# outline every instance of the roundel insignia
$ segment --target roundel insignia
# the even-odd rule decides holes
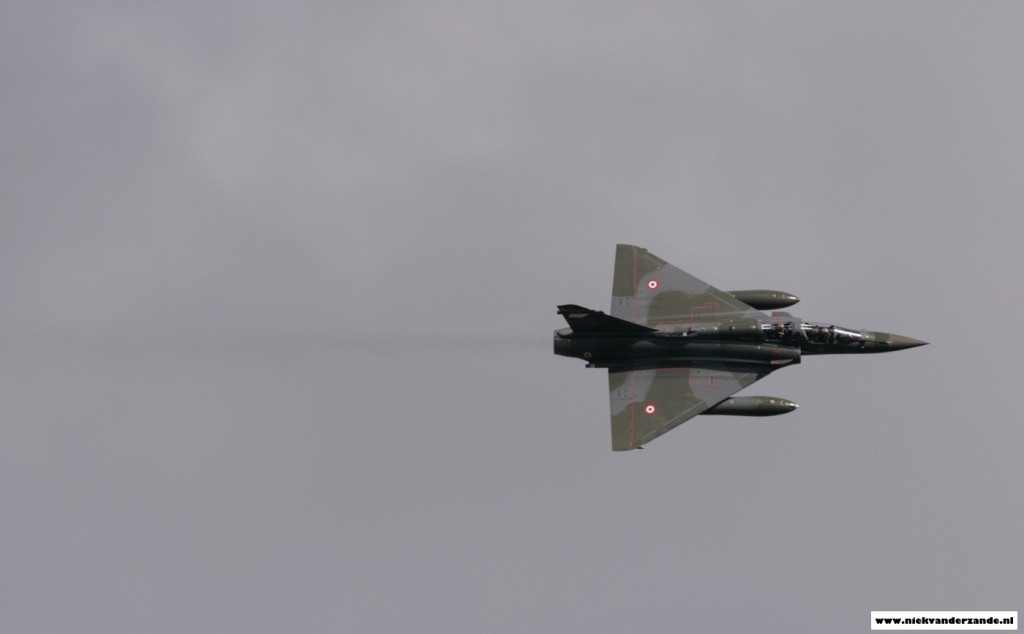
[[[651,280],[647,283],[647,287],[652,290],[654,290],[658,288],[659,284],[660,283],[656,280]]]
[[[656,408],[654,404],[649,404],[644,407],[644,412],[649,415],[653,414],[656,412]]]

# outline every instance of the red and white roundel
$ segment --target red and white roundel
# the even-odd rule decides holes
[[[650,280],[647,284],[647,285],[649,289],[654,290],[658,288],[659,284],[660,283],[656,280]]]
[[[656,412],[656,408],[654,404],[649,404],[644,407],[644,412],[649,415],[653,414]]]

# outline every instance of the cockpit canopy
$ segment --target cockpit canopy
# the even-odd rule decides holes
[[[765,340],[772,341],[791,341],[796,339],[798,330],[797,323],[793,321],[784,322],[779,321],[768,323],[762,323],[762,330]]]
[[[799,340],[821,345],[833,343],[841,344],[854,343],[866,340],[864,334],[859,331],[822,323],[790,321],[785,322],[777,321],[770,323],[762,324],[762,331],[766,340],[773,341],[795,341]]]
[[[832,325],[807,322],[800,325],[801,334],[808,342],[820,344],[836,343],[841,344],[858,342],[864,340],[864,336],[862,332]]]

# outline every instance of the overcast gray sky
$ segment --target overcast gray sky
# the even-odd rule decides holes
[[[14,633],[433,632],[862,632],[872,610],[1021,610],[1024,606],[1020,333],[1024,174],[1024,8],[1013,2],[317,2],[88,2],[7,3],[0,13],[0,629]],[[802,408],[782,418],[697,418],[640,452],[611,453],[605,373],[550,353],[556,303],[608,306],[615,243],[636,243],[722,289],[774,287],[803,297],[793,311],[804,318],[925,338],[931,346],[893,355],[808,359],[747,391],[797,400]]]

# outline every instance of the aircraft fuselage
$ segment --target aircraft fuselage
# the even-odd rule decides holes
[[[763,322],[751,319],[692,325],[664,331],[657,330],[647,333],[609,333],[605,334],[577,333],[570,328],[557,329],[554,334],[554,352],[559,355],[583,359],[592,367],[608,367],[643,364],[647,360],[651,366],[668,366],[677,361],[687,363],[750,364],[781,366],[799,362],[802,355],[869,353],[899,350],[924,345],[923,341],[882,332],[857,330],[810,322]]]

